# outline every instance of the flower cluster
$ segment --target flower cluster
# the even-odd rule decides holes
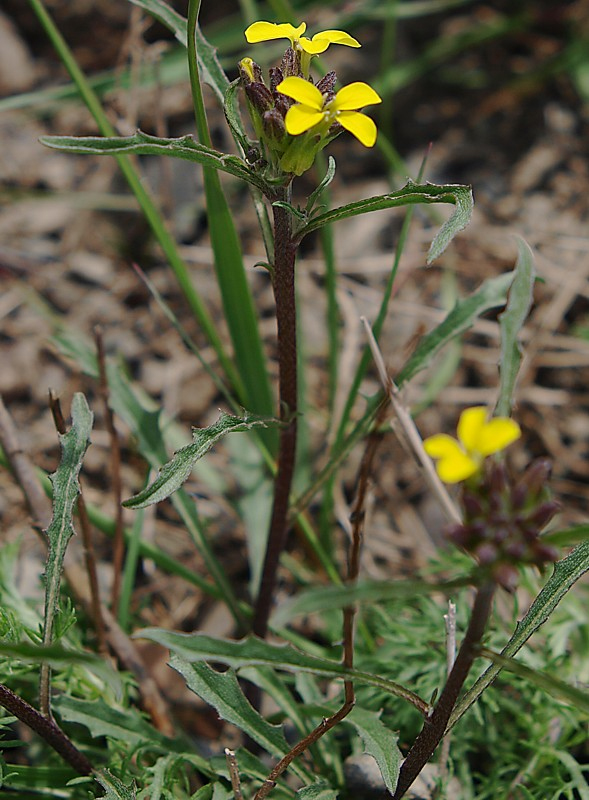
[[[296,28],[288,23],[276,24],[261,21],[249,26],[245,33],[248,42],[253,43],[283,38],[290,42],[280,66],[269,69],[269,86],[264,83],[261,68],[249,57],[239,62],[241,79],[246,92],[250,114],[262,151],[263,160],[270,164],[276,175],[300,175],[312,165],[318,152],[345,129],[352,133],[364,146],[372,147],[376,140],[377,132],[374,121],[359,111],[366,106],[380,103],[381,99],[374,89],[362,82],[355,82],[335,92],[336,72],[329,72],[315,83],[308,75],[312,56],[322,53],[332,44],[360,47],[359,42],[344,31],[332,30],[323,31],[310,38],[303,35],[306,29],[305,22]]]
[[[486,408],[474,407],[463,411],[458,424],[458,441],[445,434],[437,434],[423,441],[426,452],[437,460],[436,469],[442,480],[448,483],[464,482],[460,499],[464,520],[446,529],[446,538],[472,555],[483,569],[498,583],[510,590],[516,588],[519,566],[533,565],[539,568],[557,559],[557,550],[542,540],[540,533],[558,511],[559,505],[550,498],[546,484],[550,475],[550,463],[544,459],[535,460],[517,481],[512,480],[504,464],[487,458],[503,450],[522,435],[519,426],[512,419],[497,417],[487,421]]]

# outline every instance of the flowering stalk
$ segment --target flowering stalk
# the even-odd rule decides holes
[[[279,371],[279,391],[280,415],[285,425],[281,431],[279,443],[278,465],[275,481],[273,505],[265,557],[258,596],[255,604],[252,628],[254,633],[262,638],[266,635],[276,579],[279,558],[285,546],[288,529],[288,509],[296,452],[297,426],[297,347],[295,285],[295,267],[296,245],[293,241],[292,218],[290,211],[286,207],[274,205],[274,249],[273,286],[276,306]],[[277,189],[276,201],[288,202],[290,198],[290,188]]]

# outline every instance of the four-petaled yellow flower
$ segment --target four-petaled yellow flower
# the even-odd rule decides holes
[[[519,425],[510,418],[498,417],[487,419],[487,409],[483,407],[471,407],[462,412],[457,428],[458,441],[447,434],[436,434],[424,440],[424,447],[429,456],[437,461],[436,470],[442,481],[451,484],[465,480],[475,474],[480,468],[485,458],[501,451],[520,437],[521,433]]]
[[[271,40],[285,38],[290,40],[293,49],[305,52],[310,55],[316,55],[325,52],[330,44],[339,44],[357,48],[361,46],[359,42],[347,33],[337,30],[328,30],[319,32],[310,39],[302,35],[306,30],[306,23],[302,23],[296,28],[289,23],[276,24],[264,21],[252,23],[245,31],[245,37],[249,43],[256,43]]]
[[[372,147],[376,141],[377,131],[374,121],[357,110],[362,107],[383,102],[375,90],[365,83],[357,82],[345,86],[330,100],[311,83],[301,78],[292,76],[285,79],[276,87],[278,91],[296,100],[297,104],[290,107],[285,118],[285,124],[288,133],[296,136],[315,127],[320,135],[326,134],[331,125],[336,122],[350,132],[366,147]]]

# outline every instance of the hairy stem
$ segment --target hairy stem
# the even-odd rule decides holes
[[[38,734],[68,763],[81,775],[90,775],[93,771],[93,767],[89,760],[77,749],[71,741],[52,719],[43,715],[1,683],[0,685],[0,705]]]
[[[399,800],[403,797],[432,755],[444,735],[449,718],[477,653],[490,614],[496,583],[488,582],[478,588],[468,628],[445,686],[431,716],[426,721],[422,730],[410,750],[402,766],[393,800]]]
[[[276,309],[279,368],[279,387],[280,417],[285,423],[280,435],[277,472],[275,478],[273,506],[265,557],[259,592],[255,606],[252,628],[255,634],[264,639],[267,632],[280,556],[285,546],[289,524],[288,519],[289,500],[295,463],[297,431],[297,345],[295,290],[295,265],[296,247],[292,238],[292,216],[284,207],[274,206],[274,260],[273,283]],[[276,199],[287,202],[290,196],[289,189],[281,189]]]

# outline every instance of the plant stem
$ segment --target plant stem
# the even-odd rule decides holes
[[[438,702],[431,716],[425,721],[424,726],[410,750],[401,768],[397,785],[393,800],[399,800],[403,797],[432,755],[444,735],[449,718],[477,653],[490,614],[496,583],[488,582],[478,588],[468,628],[449,676]]]
[[[275,479],[273,505],[265,558],[259,591],[255,606],[252,627],[254,634],[262,638],[266,636],[271,609],[279,559],[285,545],[289,524],[288,519],[289,501],[295,463],[297,432],[297,344],[295,286],[295,267],[296,245],[293,241],[291,213],[285,207],[273,206],[274,224],[274,259],[273,286],[276,306],[279,371],[279,390],[280,416],[285,424],[280,433],[277,473]],[[291,197],[289,187],[278,190],[276,199],[287,203]]]
[[[93,771],[93,767],[89,760],[77,749],[71,741],[52,719],[41,714],[34,708],[5,686],[0,683],[0,705],[16,717],[44,739],[55,751],[81,775],[90,775]]]

